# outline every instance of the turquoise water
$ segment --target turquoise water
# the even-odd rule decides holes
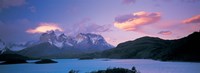
[[[92,71],[97,70],[115,67],[120,67],[127,68],[131,69],[133,65],[134,66],[135,66],[137,70],[138,70],[142,73],[199,73],[200,71],[200,63],[184,62],[164,62],[151,60],[143,59],[111,59],[107,60],[103,59],[85,60],[71,59],[53,59],[59,63],[49,64],[33,64],[35,63],[19,64],[1,65],[0,66],[0,73],[68,73],[69,70],[79,70],[79,73],[84,73]],[[31,62],[35,62],[35,60],[31,60],[33,61],[28,61]]]

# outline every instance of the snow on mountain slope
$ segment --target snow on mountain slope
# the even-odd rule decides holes
[[[0,50],[4,49],[6,45],[0,38]]]
[[[77,44],[78,44],[82,42],[88,38],[82,33],[81,33],[79,34],[75,37],[75,39]]]
[[[6,44],[0,39],[0,54],[2,54],[6,51],[5,46],[6,48]]]
[[[44,33],[40,36],[40,43],[48,42],[49,43],[52,45],[53,45],[59,48],[70,49],[70,48],[81,49],[85,50],[86,49],[101,50],[103,50],[113,48],[113,46],[107,43],[103,37],[101,35],[89,33],[80,33],[75,36],[75,37],[64,35],[66,34],[55,35],[57,34],[53,31],[48,32]]]
[[[10,45],[10,49],[21,50],[16,52],[20,54],[20,55],[34,57],[53,57],[59,57],[68,56],[73,54],[90,53],[98,51],[102,51],[108,49],[113,48],[113,46],[107,43],[103,37],[101,35],[89,33],[81,33],[74,37],[72,36],[68,36],[64,34],[59,34],[59,35],[54,32],[55,31],[49,31],[51,32],[47,32],[40,35],[39,41],[33,44],[30,42],[25,44],[31,44],[31,47],[30,45],[20,44],[15,44],[11,46]],[[23,49],[24,48],[26,49]]]
[[[52,44],[55,46],[59,48],[62,48],[63,46],[63,42],[56,41]]]
[[[10,49],[14,51],[18,51],[26,48],[26,46],[14,46],[10,48]]]

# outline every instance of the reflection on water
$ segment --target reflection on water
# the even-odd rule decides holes
[[[68,73],[69,70],[79,70],[80,73],[90,72],[91,71],[96,70],[105,69],[109,67],[120,67],[127,68],[131,69],[134,65],[138,71],[139,70],[142,73],[199,73],[200,71],[200,63],[182,62],[163,62],[151,60],[139,59],[101,59],[87,60],[69,59],[53,59],[59,63],[47,64],[36,64],[32,63],[22,64],[2,65],[0,65],[0,73]],[[31,60],[33,61],[28,61],[31,62],[35,62],[35,60]]]

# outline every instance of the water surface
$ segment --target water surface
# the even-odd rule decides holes
[[[138,71],[139,70],[142,73],[199,73],[200,71],[200,63],[184,62],[164,62],[152,60],[142,59],[111,59],[107,60],[103,59],[85,60],[71,59],[53,59],[59,63],[47,64],[36,64],[32,63],[22,64],[14,64],[4,65],[0,65],[0,73],[68,73],[69,70],[79,70],[80,73],[90,72],[91,71],[103,69],[117,67],[121,67],[131,69],[134,65]],[[31,60],[33,61],[28,61],[31,62],[35,62],[35,60]]]

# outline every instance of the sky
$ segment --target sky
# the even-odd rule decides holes
[[[196,31],[200,31],[200,0],[0,0],[0,39],[1,39],[7,42],[22,42],[34,40],[38,40],[40,34],[52,30],[56,31],[59,33],[64,33],[67,35],[74,36],[80,33],[93,33],[102,35],[106,40],[109,43],[115,46],[120,43],[127,41],[136,39],[145,36],[158,37],[164,39],[178,39],[186,36]]]

